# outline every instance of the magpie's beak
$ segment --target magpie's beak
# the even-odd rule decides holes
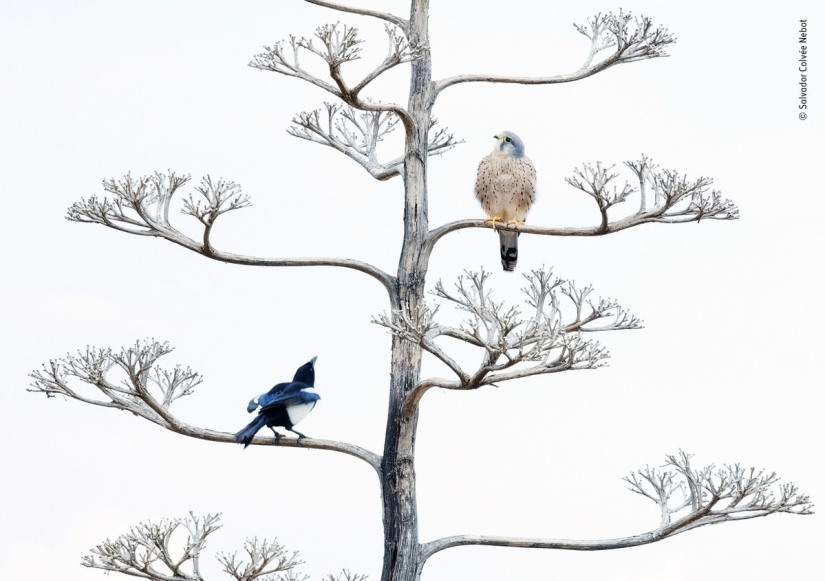
[[[310,361],[310,363],[314,366],[315,363],[317,359],[317,356],[314,356]]]

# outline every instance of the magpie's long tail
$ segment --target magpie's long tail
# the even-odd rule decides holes
[[[248,447],[256,433],[266,425],[267,419],[262,415],[258,415],[254,420],[241,430],[235,434],[235,442],[244,444],[244,448]]]
[[[504,271],[514,271],[517,263],[518,254],[517,245],[517,241],[519,233],[513,231],[499,230],[501,260]]]

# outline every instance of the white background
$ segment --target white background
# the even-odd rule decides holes
[[[127,414],[27,393],[27,374],[47,360],[89,345],[120,347],[151,336],[178,347],[162,363],[191,365],[206,377],[202,386],[175,406],[180,417],[196,425],[233,432],[249,421],[245,403],[316,354],[320,405],[300,426],[310,436],[342,440],[381,451],[389,369],[389,337],[368,318],[388,307],[382,287],[364,274],[337,269],[267,269],[224,265],[164,242],[63,220],[66,208],[81,197],[103,194],[100,179],[168,170],[240,182],[254,206],[219,219],[213,242],[224,250],[261,256],[348,256],[394,271],[401,237],[402,183],[375,182],[360,167],[334,151],[290,137],[284,132],[294,112],[318,108],[331,97],[306,84],[244,66],[262,46],[337,19],[362,28],[364,60],[345,69],[354,80],[385,54],[382,24],[293,1],[200,2],[3,1],[0,29],[2,122],[2,390],[0,579],[102,580],[103,576],[77,564],[91,546],[143,520],[221,511],[225,526],[208,542],[208,552],[239,549],[245,536],[274,537],[301,554],[313,579],[345,567],[379,578],[382,546],[378,483],[366,464],[336,453],[220,445],[183,438]],[[822,464],[822,218],[823,90],[822,11],[811,2],[755,3],[703,1],[668,5],[639,1],[621,6],[665,24],[679,37],[668,58],[623,65],[576,83],[543,87],[459,85],[441,95],[434,113],[467,143],[430,163],[430,224],[483,215],[471,191],[477,164],[501,129],[518,132],[538,170],[539,198],[529,222],[553,226],[595,224],[595,204],[562,180],[584,161],[614,163],[647,155],[694,178],[704,174],[742,209],[740,221],[644,226],[599,239],[521,236],[518,274],[502,274],[493,233],[477,229],[451,234],[436,247],[427,282],[451,281],[465,268],[492,270],[498,299],[520,302],[521,273],[544,264],[621,302],[645,320],[645,329],[600,336],[613,355],[609,368],[540,378],[464,394],[433,390],[423,399],[417,453],[421,540],[461,533],[593,539],[632,535],[656,528],[659,514],[652,503],[627,491],[620,477],[681,449],[695,453],[696,464],[736,462],[774,470],[822,503],[825,498],[825,471]],[[503,548],[456,548],[436,555],[425,567],[424,580],[548,579],[677,581],[697,578],[816,579],[823,572],[823,517],[779,516],[701,529],[645,547],[596,554]],[[571,24],[621,5],[599,0],[574,3],[507,1],[432,2],[431,25],[434,78],[467,72],[549,76],[577,69],[589,47]],[[799,18],[808,18],[810,34],[809,120],[797,120]],[[405,101],[407,69],[402,66],[366,92],[375,99]],[[405,14],[407,1],[375,2],[371,6]],[[195,219],[175,213],[175,224],[197,236]],[[382,151],[385,160],[400,154],[397,134]],[[204,564],[210,579],[226,578],[211,557]],[[444,373],[430,361],[424,373]]]

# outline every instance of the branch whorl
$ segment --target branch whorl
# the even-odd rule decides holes
[[[64,358],[52,360],[30,374],[33,381],[29,392],[43,393],[48,397],[62,395],[88,404],[128,411],[140,417],[176,433],[204,440],[236,444],[234,434],[192,426],[178,419],[169,408],[179,398],[191,394],[196,386],[202,382],[201,376],[190,369],[177,366],[171,371],[161,368],[157,363],[158,359],[172,351],[168,343],[151,339],[117,351],[91,347],[74,355],[68,354]],[[251,444],[317,449],[340,452],[363,460],[380,474],[380,456],[361,447],[342,442],[308,438],[296,439],[283,437],[277,440],[256,435]],[[72,378],[97,389],[97,395],[84,393],[69,385]],[[127,377],[117,384],[109,379],[110,370],[117,368]]]
[[[114,197],[100,199],[95,196],[75,202],[69,209],[66,218],[71,221],[99,224],[131,234],[159,237],[215,260],[229,263],[260,266],[331,266],[352,269],[365,273],[378,280],[391,296],[395,285],[394,278],[373,265],[353,259],[320,257],[316,258],[259,258],[224,252],[215,248],[210,241],[217,218],[228,212],[251,206],[250,201],[237,184],[222,180],[214,181],[207,175],[195,190],[199,196],[190,195],[183,202],[182,213],[196,218],[203,225],[203,236],[200,242],[187,236],[172,226],[169,219],[169,208],[175,193],[190,180],[190,176],[179,176],[172,172],[168,174],[157,172],[151,176],[134,179],[129,173],[121,180],[103,180],[104,189]]]
[[[401,175],[404,164],[404,155],[383,163],[378,160],[378,146],[385,136],[394,130],[398,122],[398,117],[392,111],[367,111],[357,112],[353,107],[325,102],[325,115],[318,109],[297,114],[292,120],[293,126],[288,130],[289,134],[295,137],[330,147],[352,159],[364,168],[373,178],[382,181]],[[428,145],[428,156],[439,155],[448,151],[464,141],[458,140],[445,128],[434,129],[438,121],[432,117]]]
[[[443,225],[430,231],[425,242],[425,251],[430,252],[436,243],[448,233],[466,228],[500,228],[512,229],[522,233],[556,236],[596,236],[616,232],[646,223],[678,223],[699,222],[703,220],[734,220],[739,218],[739,210],[733,202],[723,197],[719,191],[711,188],[713,179],[702,177],[691,180],[674,170],[661,169],[643,154],[642,159],[623,163],[634,174],[638,187],[626,182],[619,188],[612,183],[620,174],[613,171],[615,166],[606,166],[599,162],[595,164],[584,163],[581,168],[575,168],[573,177],[566,178],[566,182],[595,201],[599,214],[599,225],[586,227],[548,227],[533,225],[496,225],[484,220],[461,220]],[[618,219],[610,220],[608,210],[627,201],[638,192],[640,198],[639,211]],[[653,192],[653,199],[648,195]]]
[[[313,38],[290,36],[289,51],[285,50],[284,40],[263,48],[264,52],[254,56],[249,65],[254,68],[270,71],[304,80],[334,95],[355,109],[374,112],[391,112],[401,119],[408,137],[414,133],[415,124],[406,109],[396,104],[375,102],[360,97],[361,91],[376,78],[393,67],[419,58],[427,52],[427,47],[411,45],[391,27],[386,27],[389,43],[388,55],[374,70],[354,85],[347,83],[341,70],[343,64],[359,59],[360,45],[363,41],[358,36],[358,29],[335,23],[318,27]],[[300,63],[301,51],[311,53],[322,59],[328,66],[331,83],[317,77],[303,68]],[[315,44],[316,39],[321,45]]]
[[[200,571],[200,556],[209,535],[221,528],[219,514],[198,517],[190,512],[189,516],[181,519],[162,519],[159,524],[142,523],[130,528],[129,532],[119,536],[114,540],[108,539],[90,550],[90,554],[82,558],[81,564],[86,567],[99,569],[109,572],[116,572],[153,581],[204,581]],[[188,534],[180,551],[180,556],[173,556],[176,552],[170,545],[178,530],[186,530]]]
[[[395,336],[417,344],[444,363],[455,375],[455,380],[425,379],[409,394],[405,413],[413,412],[425,390],[435,386],[451,389],[469,390],[518,378],[572,370],[593,369],[603,365],[609,354],[599,343],[585,338],[584,333],[600,331],[638,329],[642,322],[612,299],[591,299],[592,287],[578,287],[574,281],[567,281],[554,277],[551,270],[538,269],[524,275],[528,285],[523,290],[528,308],[526,315],[517,307],[495,301],[488,282],[491,275],[488,271],[468,272],[458,278],[454,291],[448,291],[440,280],[431,293],[470,316],[457,328],[436,321],[437,309],[423,305],[413,312],[401,308],[375,317],[372,322],[386,328]],[[467,371],[435,341],[442,337],[453,338],[481,349],[481,358],[475,371]]]
[[[647,533],[621,538],[589,541],[581,540],[522,538],[472,535],[456,535],[435,540],[422,545],[422,559],[426,560],[438,551],[457,546],[478,545],[591,551],[619,549],[652,543],[706,525],[756,518],[777,513],[804,515],[812,514],[813,506],[808,496],[800,492],[794,483],[777,485],[779,480],[775,473],[753,468],[744,469],[738,464],[717,470],[712,464],[696,471],[690,465],[691,455],[680,451],[678,455],[669,455],[663,469],[648,468],[636,471],[624,479],[633,491],[656,503],[661,515],[659,527]],[[672,515],[680,515],[675,521]]]
[[[187,517],[176,519],[163,519],[157,524],[141,522],[113,540],[108,539],[90,550],[90,554],[83,557],[81,562],[83,566],[155,581],[205,581],[200,569],[201,557],[208,537],[222,527],[219,514],[197,517],[191,511]],[[297,567],[305,563],[299,557],[298,551],[289,551],[275,539],[271,541],[255,537],[244,540],[243,555],[239,557],[237,551],[230,553],[217,553],[216,558],[224,572],[237,581],[306,581],[310,577],[297,571]],[[354,574],[345,568],[340,575],[328,575],[324,581],[366,581],[366,575]]]

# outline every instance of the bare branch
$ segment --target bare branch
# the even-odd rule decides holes
[[[172,351],[168,343],[160,343],[153,340],[148,340],[115,353],[111,350],[89,347],[75,355],[68,354],[65,358],[51,361],[29,375],[35,380],[28,391],[44,393],[49,397],[63,395],[86,403],[129,411],[159,425],[171,429],[171,424],[167,417],[170,404],[183,396],[190,395],[195,387],[201,382],[201,377],[190,369],[177,366],[171,371],[162,369],[155,364],[158,359]],[[69,387],[68,380],[71,376],[98,389],[106,399],[96,399],[81,394]],[[106,377],[115,366],[125,372],[127,379],[118,384],[110,382]]]
[[[371,322],[389,329],[391,334],[421,345],[427,351],[434,355],[444,363],[459,377],[462,382],[466,382],[471,379],[462,369],[459,364],[434,343],[433,339],[444,330],[433,323],[433,318],[439,308],[431,310],[424,304],[419,308],[413,311],[399,309],[393,310],[392,317],[384,313],[372,318]]]
[[[408,35],[409,25],[408,21],[392,14],[371,10],[346,6],[324,0],[304,0],[310,3],[343,12],[373,17],[387,21],[403,31],[405,35]]]
[[[635,161],[626,161],[625,165],[633,171],[639,183],[640,200],[639,213],[644,213],[647,209],[647,196],[646,187],[650,176],[650,172],[654,171],[657,167],[646,155],[642,154],[642,159]],[[658,205],[659,201],[657,198],[656,202]]]
[[[190,511],[190,516],[182,519],[164,520],[157,524],[141,523],[113,541],[108,539],[91,550],[89,555],[83,557],[81,562],[83,566],[121,573],[154,581],[203,581],[199,565],[200,554],[205,546],[206,538],[221,527],[219,514],[197,517]],[[170,545],[173,535],[182,526],[188,533],[179,557],[173,557]]]
[[[384,60],[370,73],[352,89],[352,93],[357,95],[365,87],[381,74],[398,65],[416,60],[420,58],[426,53],[427,47],[419,46],[414,48],[410,46],[406,38],[398,33],[399,29],[393,26],[385,25],[385,31],[388,37],[388,53]]]
[[[224,571],[239,581],[273,581],[285,579],[282,575],[275,576],[276,573],[292,573],[287,579],[291,581],[302,581],[308,579],[308,576],[295,573],[294,568],[304,563],[298,557],[298,552],[294,550],[290,556],[287,549],[278,543],[276,538],[271,542],[265,540],[259,541],[256,537],[245,541],[243,550],[246,554],[247,561],[237,556],[237,552],[230,554],[220,553],[216,556],[220,564],[224,567]]]
[[[232,182],[227,182],[221,179],[214,184],[210,176],[206,176],[199,187],[194,188],[205,200],[194,199],[191,193],[183,202],[184,206],[182,213],[195,217],[204,227],[203,246],[206,252],[212,252],[212,247],[210,243],[211,230],[217,217],[229,211],[251,206],[248,196],[241,193],[240,186]]]
[[[726,465],[718,470],[712,464],[695,471],[689,462],[693,456],[680,450],[679,455],[668,455],[666,464],[660,469],[648,467],[633,473],[624,480],[631,485],[631,490],[655,501],[660,509],[662,528],[669,530],[671,526],[672,516],[689,508],[688,513],[672,524],[679,525],[673,534],[701,526],[731,520],[743,520],[775,513],[811,514],[812,505],[808,496],[800,493],[795,484],[773,486],[779,482],[778,475],[753,468],[745,469],[738,464]],[[672,496],[677,489],[681,492],[682,498],[674,500]]]
[[[322,121],[320,108],[308,113],[302,112],[292,119],[293,126],[288,131],[292,136],[331,147],[353,159],[368,171],[372,177],[380,181],[386,180],[399,175],[404,162],[402,156],[384,164],[378,162],[377,146],[386,134],[392,132],[397,122],[397,118],[392,112],[364,112],[358,115],[350,105],[345,109],[340,105],[325,102],[326,118]]]
[[[271,46],[264,46],[264,52],[255,55],[249,65],[250,67],[278,73],[287,76],[299,78],[341,98],[341,93],[336,87],[301,68],[298,57],[300,49],[312,42],[305,39],[298,39],[294,36],[290,36],[289,45],[292,55],[288,56],[285,51],[284,41],[279,41]]]
[[[430,231],[425,242],[425,252],[431,252],[436,242],[448,233],[466,228],[512,229],[522,233],[556,236],[597,236],[616,232],[646,223],[676,223],[699,222],[706,219],[723,220],[739,219],[739,211],[734,203],[722,197],[719,191],[709,189],[713,182],[710,178],[700,177],[693,181],[673,170],[660,169],[644,155],[640,161],[629,161],[624,164],[634,173],[639,181],[638,189],[627,182],[619,188],[610,184],[619,175],[611,171],[615,166],[604,167],[599,161],[595,167],[585,163],[582,169],[575,168],[573,177],[566,180],[569,184],[593,198],[599,208],[600,222],[598,226],[569,228],[565,227],[556,228],[531,225],[493,225],[489,220],[462,220],[443,225]],[[612,221],[608,219],[608,209],[625,201],[637,192],[641,195],[640,209],[631,215]],[[652,189],[654,196],[653,203],[647,198],[648,188]]]
[[[519,308],[494,301],[488,283],[491,274],[483,269],[480,273],[466,271],[457,281],[454,292],[448,291],[440,280],[435,286],[434,295],[470,315],[458,328],[437,323],[434,318],[438,310],[423,306],[414,311],[400,309],[374,318],[372,322],[387,328],[393,335],[417,344],[447,365],[455,374],[456,380],[425,379],[408,395],[404,413],[412,413],[426,390],[435,386],[451,389],[468,390],[524,377],[574,370],[593,369],[602,366],[608,355],[598,342],[583,339],[583,332],[636,329],[641,327],[641,321],[612,299],[591,300],[592,287],[578,288],[575,283],[553,277],[551,270],[538,269],[524,275],[528,284],[523,290],[530,311],[524,316]],[[481,349],[481,360],[475,372],[466,372],[435,340],[441,337],[456,339]]]
[[[587,25],[573,25],[577,30],[591,41],[590,51],[581,67],[573,73],[546,77],[520,77],[471,74],[454,76],[436,82],[434,91],[436,95],[446,88],[460,83],[473,82],[509,83],[533,85],[563,83],[583,79],[618,64],[666,56],[665,50],[667,46],[675,42],[676,38],[664,27],[653,27],[651,19],[644,16],[634,17],[630,12],[624,13],[621,9],[618,14],[608,13],[604,15],[599,14],[587,21]],[[610,56],[593,64],[594,56],[612,46],[614,50]]]
[[[39,370],[33,371],[29,376],[34,380],[29,391],[45,394],[49,397],[61,395],[89,404],[129,411],[135,415],[177,433],[198,439],[236,444],[234,434],[191,426],[178,419],[170,411],[171,404],[181,397],[191,394],[195,386],[201,383],[201,376],[188,368],[175,367],[171,372],[156,365],[157,359],[173,351],[168,343],[148,340],[115,353],[111,350],[89,347],[75,355],[68,354],[65,358],[50,361]],[[258,436],[252,440],[252,444],[307,448],[340,452],[363,460],[380,474],[380,456],[366,449],[342,442],[307,438],[296,439],[283,437],[277,439]],[[72,377],[97,389],[102,398],[84,395],[68,384]],[[109,381],[108,376],[112,368],[118,368],[127,376],[120,384]]]
[[[456,140],[453,134],[446,127],[435,129],[439,122],[436,117],[431,117],[429,130],[430,134],[428,138],[428,155],[440,155],[460,144],[464,143],[463,139]]]
[[[384,137],[395,129],[399,119],[394,113],[386,111],[366,111],[359,113],[352,107],[325,102],[326,115],[322,117],[320,108],[310,112],[301,112],[292,119],[293,126],[288,130],[289,134],[302,139],[330,147],[349,157],[366,169],[371,176],[380,181],[400,175],[404,164],[404,157],[400,156],[388,162],[382,163],[378,160],[377,147]],[[428,146],[428,155],[439,155],[451,149],[464,141],[458,140],[445,128],[433,130],[438,120],[434,118],[431,121],[431,135]]]
[[[314,38],[290,36],[288,55],[283,40],[265,48],[265,52],[255,55],[248,66],[262,70],[266,70],[301,79],[317,86],[334,95],[355,109],[374,112],[390,112],[401,119],[408,137],[414,133],[415,125],[408,112],[399,105],[379,103],[360,98],[360,91],[381,74],[398,65],[420,58],[429,51],[427,46],[410,46],[405,38],[399,35],[393,27],[386,27],[389,43],[388,55],[376,68],[359,82],[352,86],[344,80],[341,68],[343,64],[360,58],[360,45],[363,41],[358,36],[358,29],[337,23],[324,25],[316,29]],[[332,84],[315,76],[301,67],[299,56],[302,50],[311,53],[323,60],[328,66]],[[321,44],[315,45],[316,39]]]
[[[317,48],[313,43],[312,39],[302,38],[297,42],[298,46],[315,54],[321,58],[332,68],[336,68],[345,63],[360,59],[359,53],[362,51],[358,45],[364,42],[358,36],[358,29],[344,25],[340,30],[337,23],[330,25],[324,25],[316,29],[315,37],[321,41],[323,48]]]
[[[392,297],[395,279],[383,271],[367,263],[356,260],[339,258],[278,258],[274,259],[258,258],[224,252],[214,248],[210,242],[212,230],[218,217],[230,211],[251,206],[248,196],[242,194],[239,185],[221,179],[215,182],[207,175],[195,190],[203,199],[196,199],[191,196],[184,200],[183,214],[194,216],[204,227],[203,241],[199,242],[185,235],[170,225],[169,218],[169,208],[174,195],[180,187],[189,181],[189,176],[179,176],[174,173],[164,174],[157,172],[151,176],[134,179],[128,173],[122,181],[112,179],[103,181],[104,189],[113,195],[113,199],[92,197],[75,203],[69,208],[66,218],[71,221],[100,224],[118,230],[133,234],[160,237],[214,260],[230,263],[259,266],[288,267],[301,266],[331,266],[351,269],[366,273],[380,282]]]
[[[305,581],[311,578],[307,575],[297,572],[293,570],[289,570],[276,576],[266,576],[258,581]]]
[[[325,578],[321,581],[366,581],[368,576],[363,574],[359,574],[353,573],[347,569],[343,569],[341,573],[334,576],[330,574]]]
[[[625,201],[629,195],[635,191],[627,182],[620,190],[613,186],[612,192],[607,186],[609,182],[616,178],[619,174],[609,173],[614,166],[604,168],[601,162],[597,162],[596,168],[589,164],[585,163],[582,170],[574,169],[574,178],[566,178],[567,183],[593,197],[597,204],[602,217],[600,228],[605,229],[608,223],[607,211],[611,206]]]
[[[808,496],[800,493],[795,484],[777,485],[779,479],[776,474],[754,469],[743,469],[737,464],[715,471],[713,464],[697,471],[690,467],[690,455],[680,451],[678,456],[669,455],[663,469],[647,468],[633,472],[623,479],[630,484],[631,490],[655,502],[660,510],[660,523],[657,529],[643,534],[621,538],[591,541],[558,539],[544,539],[467,535],[456,535],[435,540],[422,546],[422,562],[439,551],[452,547],[466,545],[481,545],[590,551],[618,549],[652,543],[701,526],[729,521],[743,520],[781,513],[804,515],[812,514],[813,507]],[[687,511],[674,521],[671,516]],[[671,498],[678,492],[679,498]]]
[[[197,517],[191,511],[188,517],[173,520],[163,519],[159,524],[141,523],[113,541],[108,539],[94,548],[81,560],[84,566],[156,581],[204,581],[200,571],[200,557],[208,536],[220,528],[220,514]],[[248,560],[238,557],[237,552],[231,554],[219,553],[217,559],[227,573],[239,581],[305,581],[310,577],[297,572],[294,568],[304,563],[298,557],[298,551],[290,553],[275,540],[271,542],[254,538],[245,540],[243,549]],[[178,557],[173,555],[172,540],[181,529],[189,532]]]
[[[99,200],[96,196],[76,202],[69,208],[66,218],[71,221],[101,224],[135,234],[157,236],[165,234],[169,236],[180,235],[168,224],[168,215],[171,198],[178,189],[191,179],[188,175],[179,176],[172,172],[167,175],[157,172],[134,181],[128,173],[122,181],[112,179],[103,181],[103,189],[114,196],[112,200],[105,199]]]

